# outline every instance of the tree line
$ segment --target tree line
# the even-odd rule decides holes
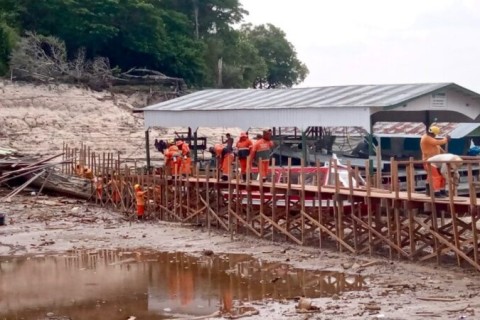
[[[271,24],[258,25],[242,24],[247,13],[238,0],[26,0],[0,0],[0,74],[8,73],[12,55],[21,39],[30,34],[46,37],[54,37],[65,44],[67,59],[74,60],[80,51],[87,59],[107,58],[113,69],[126,70],[136,67],[157,70],[169,76],[182,78],[192,87],[244,88],[249,87],[261,88],[290,87],[303,81],[308,73],[307,67],[298,58],[294,47],[286,38],[286,34],[279,28]]]

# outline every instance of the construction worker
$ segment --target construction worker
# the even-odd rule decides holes
[[[433,125],[429,127],[428,132],[421,137],[420,143],[420,147],[422,154],[422,159],[424,162],[424,168],[428,171],[428,164],[426,161],[432,157],[446,152],[440,147],[446,144],[451,139],[448,135],[441,139],[437,139],[437,137],[440,133],[440,128]],[[442,176],[438,168],[434,166],[431,166],[431,179],[433,184],[434,196],[437,197],[446,197],[445,184],[445,180]],[[429,196],[430,193],[430,187],[427,183],[426,187],[426,191]],[[429,177],[427,177],[427,181],[431,181]]]
[[[220,172],[220,177],[222,181],[227,181],[230,173],[231,165],[232,165],[234,156],[232,152],[227,149],[229,148],[221,144],[215,144],[214,146],[209,148],[209,152],[210,152],[215,156],[217,168]]]
[[[175,143],[173,139],[168,142],[168,147],[164,154],[165,156],[166,161],[165,162],[166,166],[170,168],[170,170],[172,177],[173,178],[179,175],[182,162],[181,152]]]
[[[94,182],[96,191],[97,200],[100,200],[100,202],[103,198],[103,186],[104,188],[103,178],[99,175],[94,178]]]
[[[120,190],[123,185],[125,185],[125,182],[120,181],[118,176],[116,172],[114,171],[113,170],[112,175],[110,180],[107,184],[107,187],[110,187],[111,191],[111,199],[114,204],[120,203],[121,199],[121,192]]]
[[[136,201],[137,205],[137,218],[140,220],[144,219],[143,218],[144,213],[145,209],[145,192],[143,191],[142,190],[140,185],[139,184],[135,184],[134,188]]]
[[[232,138],[230,133],[226,133],[226,138],[225,140],[222,135],[222,139],[222,144],[225,144],[225,147],[230,151],[234,150],[233,149],[233,147],[234,139]]]
[[[182,140],[177,140],[176,145],[178,147],[182,157],[181,162],[180,173],[185,176],[191,174],[191,161],[190,150],[189,145]]]
[[[93,173],[91,169],[87,167],[84,167],[83,172],[83,176],[84,178],[92,180],[94,177]]]
[[[250,151],[253,145],[252,141],[249,138],[247,133],[245,132],[241,132],[239,139],[239,140],[236,145],[238,157],[240,164],[242,179],[246,181],[247,173],[247,165],[248,157],[250,153]]]
[[[452,189],[455,193],[455,189],[459,182],[460,178],[458,171],[459,167],[462,165],[461,161],[463,160],[460,156],[449,153],[442,153],[429,158],[427,162],[431,163],[432,167],[432,172],[434,168],[440,172],[442,179],[442,187],[443,189],[448,181],[452,181]],[[447,191],[442,189],[441,191],[445,196],[449,195]],[[449,167],[447,163],[452,162]],[[450,175],[452,179],[450,180],[449,177]]]
[[[82,177],[84,172],[84,169],[82,165],[78,164],[77,164],[75,168],[75,174],[80,177]]]
[[[266,181],[268,173],[269,168],[270,154],[274,144],[271,140],[271,130],[264,130],[261,139],[257,140],[253,145],[251,149],[250,156],[250,161],[256,160],[259,170],[260,178]]]

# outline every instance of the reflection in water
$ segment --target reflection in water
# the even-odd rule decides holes
[[[228,255],[196,258],[183,253],[162,253],[146,251],[127,252],[123,251],[103,250],[99,251],[76,251],[63,255],[38,258],[0,258],[0,319],[36,319],[43,316],[48,312],[80,319],[120,319],[132,315],[142,319],[171,318],[183,314],[198,316],[210,314],[218,310],[232,313],[235,301],[251,301],[269,298],[278,299],[287,299],[302,295],[308,297],[323,297],[344,291],[361,290],[365,288],[365,280],[360,276],[350,276],[342,273],[328,272],[319,272],[295,269],[280,263],[265,263],[246,255]]]

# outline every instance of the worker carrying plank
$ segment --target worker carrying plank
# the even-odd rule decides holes
[[[424,134],[421,138],[420,143],[420,147],[422,154],[422,159],[424,162],[424,169],[428,172],[428,164],[426,161],[435,156],[445,153],[445,151],[441,146],[447,144],[451,137],[447,135],[446,137],[439,139],[437,137],[440,133],[440,128],[433,125],[429,127],[428,132]],[[433,184],[434,196],[437,197],[446,197],[447,195],[446,191],[444,190],[445,186],[445,180],[441,173],[439,168],[432,166],[431,171],[431,179]],[[426,190],[428,195],[430,186],[427,183]],[[427,177],[427,181],[431,181],[429,177]]]

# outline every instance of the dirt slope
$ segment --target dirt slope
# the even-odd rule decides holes
[[[104,92],[96,92],[65,85],[35,85],[5,81],[0,81],[0,146],[15,148],[23,154],[55,155],[61,151],[63,143],[78,147],[82,141],[97,152],[121,152],[123,158],[145,158],[144,131],[142,114],[132,114],[133,107],[145,105],[145,96],[138,94],[129,96]],[[174,137],[174,131],[186,131],[186,128],[175,127],[172,123],[173,128],[165,129],[156,128],[151,130],[151,154],[153,158],[163,158],[153,147],[153,139],[158,138],[166,139]],[[207,137],[209,145],[219,142],[222,134],[227,132],[227,128],[200,128],[199,136]],[[240,129],[230,130],[234,136],[239,136]]]

